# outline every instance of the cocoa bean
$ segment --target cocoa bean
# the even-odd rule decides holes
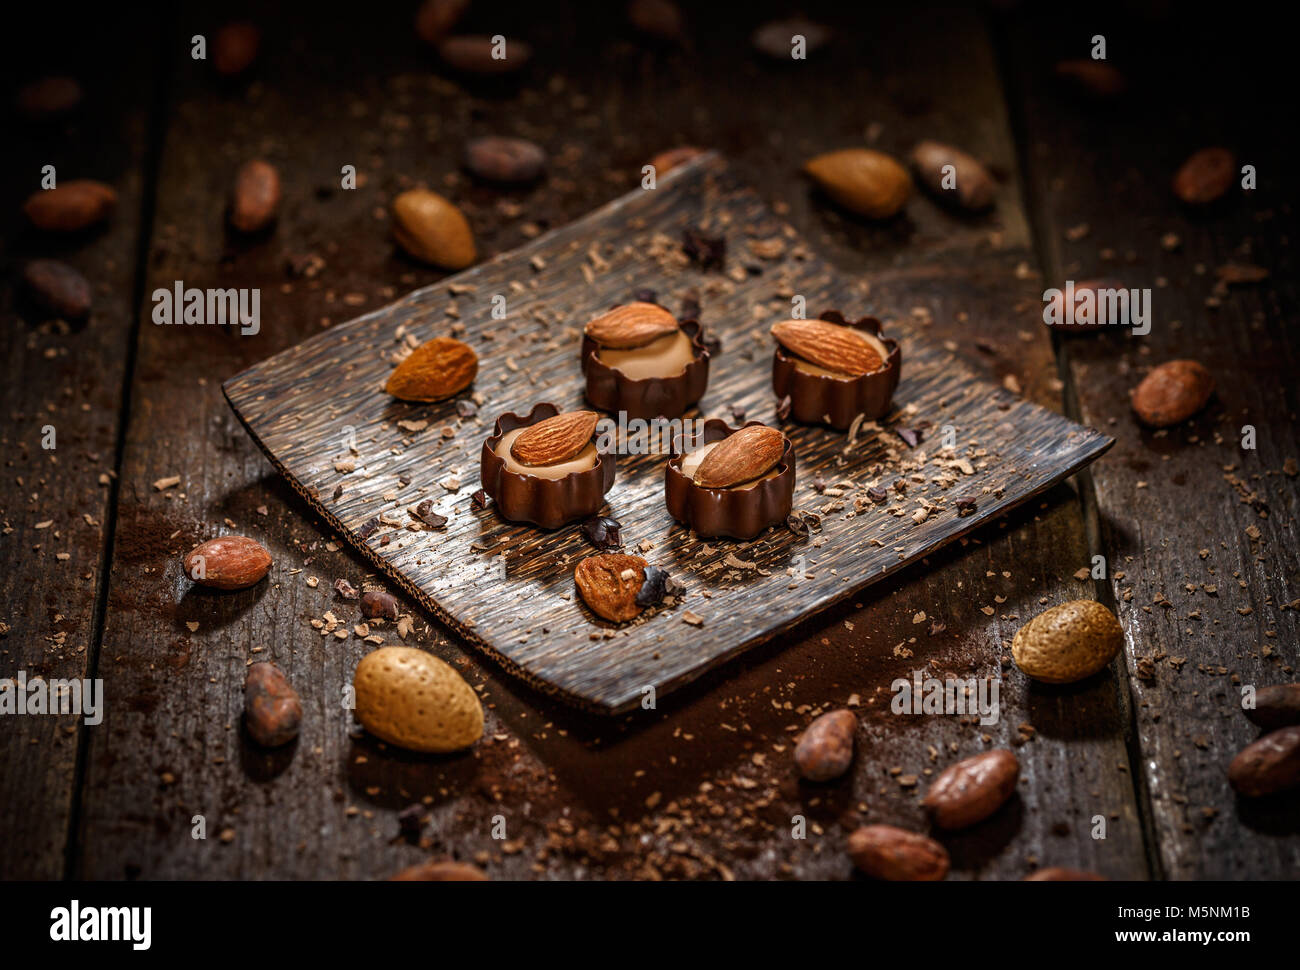
[[[263,662],[250,665],[246,674],[245,693],[245,725],[252,739],[264,747],[276,747],[287,743],[297,736],[302,716],[302,708],[298,695],[280,669],[272,663]]]
[[[851,710],[841,709],[826,713],[814,720],[804,732],[795,748],[794,758],[801,775],[808,780],[816,782],[826,781],[843,775],[848,769],[853,757],[857,718]]]
[[[71,266],[55,260],[42,259],[29,262],[24,269],[24,279],[34,298],[45,308],[66,319],[72,320],[84,318],[88,314],[92,304],[92,290],[90,282],[79,272]]]

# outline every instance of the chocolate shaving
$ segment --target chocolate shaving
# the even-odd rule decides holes
[[[726,253],[726,238],[709,236],[698,230],[687,227],[683,232],[683,249],[687,256],[702,269],[716,268],[720,270],[724,268]]]
[[[795,510],[786,518],[786,528],[795,535],[807,535],[815,531],[821,531],[821,517],[817,514],[801,510]]]
[[[867,488],[867,497],[874,503],[880,504],[888,501],[888,493],[885,489],[875,486]]]
[[[648,288],[641,288],[633,291],[633,301],[638,302],[657,304],[656,295],[656,291]]]
[[[340,578],[335,581],[333,587],[337,595],[346,600],[356,600],[359,594],[355,587],[345,578]]]
[[[778,420],[783,422],[789,419],[792,406],[792,401],[791,396],[787,395],[778,402],[776,409],[776,416]]]
[[[622,545],[620,535],[621,526],[617,520],[609,517],[596,515],[584,521],[579,528],[582,534],[597,548],[603,551],[617,548]]]
[[[472,508],[480,510],[488,508],[488,497],[485,491],[480,488],[473,493],[471,497],[471,504]]]
[[[380,526],[378,518],[371,518],[358,529],[358,537],[363,540],[367,539],[377,532]]]
[[[416,506],[410,513],[430,527],[436,529],[444,527],[448,521],[447,517],[433,511],[433,500],[425,499]]]
[[[919,429],[900,427],[894,429],[896,434],[907,444],[909,448],[915,449],[922,442],[922,434]]]
[[[478,412],[478,407],[472,400],[466,399],[461,399],[456,401],[456,411],[458,416],[462,418],[468,418],[476,416]]]

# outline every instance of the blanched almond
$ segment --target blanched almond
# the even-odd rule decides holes
[[[602,347],[622,349],[639,347],[677,331],[678,323],[671,313],[663,307],[648,302],[636,302],[617,307],[591,320],[585,327],[585,334]]]
[[[522,464],[535,467],[541,467],[562,463],[575,457],[591,442],[599,417],[596,413],[587,411],[575,411],[556,415],[526,429],[515,438],[510,451],[512,457]]]
[[[849,328],[821,320],[787,320],[774,325],[771,330],[773,337],[789,352],[811,363],[836,373],[855,377],[878,371],[883,364],[880,354],[862,337]]]
[[[709,488],[725,488],[751,481],[764,475],[777,465],[783,454],[786,439],[783,433],[777,429],[761,425],[753,425],[741,429],[718,443],[707,455],[697,469],[693,481],[698,485]]]

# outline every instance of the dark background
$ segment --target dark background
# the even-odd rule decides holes
[[[520,76],[488,82],[451,75],[412,31],[413,6],[256,5],[262,53],[247,77],[233,84],[189,57],[189,38],[243,14],[230,6],[24,9],[7,14],[4,92],[43,74],[72,73],[86,97],[69,119],[36,126],[8,110],[0,204],[3,353],[0,502],[0,675],[103,676],[110,696],[105,724],[88,730],[71,718],[13,718],[0,735],[0,874],[8,878],[377,878],[434,853],[477,861],[495,877],[848,877],[843,835],[861,821],[924,827],[919,801],[931,772],[993,745],[1015,745],[1023,766],[1018,797],[985,824],[947,839],[955,877],[1017,879],[1039,865],[1075,865],[1118,878],[1292,878],[1300,865],[1296,797],[1239,802],[1225,784],[1225,764],[1257,733],[1236,709],[1239,684],[1295,681],[1296,496],[1295,361],[1293,62],[1290,39],[1254,7],[804,5],[835,32],[831,47],[798,64],[770,63],[748,46],[751,29],[789,9],[775,3],[688,5],[682,43],[651,42],[627,27],[620,4],[476,4],[458,30],[526,38],[535,58]],[[1119,439],[1093,471],[985,532],[663,702],[655,715],[596,721],[531,692],[418,616],[416,642],[455,663],[489,707],[486,737],[471,755],[422,759],[348,734],[333,700],[368,645],[322,640],[307,622],[330,609],[351,618],[328,588],[341,575],[360,585],[366,567],[336,543],[263,459],[220,397],[221,380],[317,331],[440,278],[395,250],[382,212],[397,191],[423,181],[465,209],[484,258],[633,189],[649,156],[683,142],[718,149],[821,253],[872,283],[873,313],[948,342],[988,374]],[[922,136],[952,142],[985,160],[1002,179],[996,211],[960,217],[919,194],[896,220],[872,224],[834,209],[798,172],[814,153],[865,143],[901,156]],[[1004,665],[1003,720],[987,732],[954,719],[913,721],[864,706],[852,776],[824,787],[799,783],[788,758],[794,734],[819,710],[872,696],[919,666],[966,675]],[[1104,675],[1063,690],[1031,685],[1005,660],[1014,630],[1048,604],[1093,595],[1116,609],[1130,637],[1125,657]],[[1152,334],[1050,335],[1040,322],[1044,287],[1101,274],[1156,291]],[[188,592],[177,557],[228,520],[303,574],[227,598]],[[190,286],[261,286],[264,328],[257,337],[148,326],[148,291],[182,278]],[[72,239],[50,238],[27,227],[19,211],[45,163],[116,187],[120,206],[107,226]],[[1187,355],[1204,361],[1219,382],[1216,400],[1190,424],[1155,435],[1133,423],[1127,393],[1150,365]],[[241,736],[243,665],[254,655],[288,670],[308,711],[291,750],[266,757]],[[458,168],[465,138],[490,132],[528,136],[550,152],[548,176],[530,190],[477,185]],[[1258,168],[1260,188],[1192,213],[1170,194],[1169,177],[1193,149],[1221,143]],[[97,286],[88,322],[71,327],[34,310],[17,284],[23,262],[43,254],[70,261]],[[276,229],[252,240],[230,236],[223,217],[235,168],[258,155],[279,166],[286,190]],[[1130,82],[1123,97],[1097,102],[1056,83],[1057,59],[1086,56],[1097,32]],[[1232,260],[1266,266],[1271,278],[1209,304],[1216,268]],[[422,847],[397,839],[396,811],[424,799],[431,815]],[[326,261],[319,278],[295,279],[285,264],[308,252]],[[1110,583],[1072,578],[1098,552],[1113,565]],[[338,169],[352,163],[367,179],[355,193],[338,190]],[[794,812],[817,826],[806,843],[787,837]],[[490,839],[492,815],[507,815],[511,840]],[[188,837],[193,814],[209,819],[206,843]],[[45,423],[58,427],[58,452],[39,449]],[[1245,423],[1258,428],[1258,451],[1237,447]],[[180,473],[182,488],[160,495],[149,483]],[[1088,836],[1096,814],[1109,819],[1105,841]]]

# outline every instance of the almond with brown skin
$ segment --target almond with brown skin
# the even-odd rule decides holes
[[[655,304],[644,302],[635,302],[614,308],[589,322],[585,328],[585,334],[602,347],[620,349],[640,347],[678,330],[678,322],[668,310]]]
[[[850,834],[848,841],[848,854],[858,869],[874,878],[895,881],[941,881],[947,874],[950,862],[948,853],[942,845],[926,836],[888,825],[869,825],[858,828]]]
[[[1204,205],[1215,201],[1227,193],[1232,186],[1237,174],[1235,157],[1231,151],[1222,147],[1209,147],[1193,153],[1178,170],[1173,179],[1172,186],[1175,195],[1184,202],[1193,205]]]
[[[777,429],[761,425],[752,425],[741,429],[721,441],[708,453],[695,472],[693,483],[708,488],[725,488],[745,483],[763,476],[778,464],[783,454],[786,440],[784,434]]]
[[[637,595],[645,579],[646,561],[636,556],[610,553],[590,556],[580,561],[574,571],[575,583],[585,603],[596,615],[613,622],[624,622],[638,616],[643,608],[637,603]]]
[[[838,374],[855,377],[875,372],[884,364],[876,350],[850,328],[820,320],[786,320],[773,325],[770,331],[779,344],[791,353],[809,362]]]
[[[1245,797],[1260,797],[1300,787],[1300,726],[1291,726],[1265,735],[1239,752],[1228,768],[1228,779],[1234,790]]]
[[[393,202],[393,231],[395,239],[404,250],[418,260],[447,269],[461,269],[473,264],[477,255],[471,229],[463,213],[445,197],[426,189],[418,188],[400,194]]]
[[[242,232],[251,233],[263,229],[275,219],[281,197],[281,183],[277,168],[261,159],[250,161],[241,166],[236,176],[230,216],[231,226]]]
[[[268,551],[253,539],[241,536],[228,536],[209,540],[199,545],[186,555],[183,561],[184,574],[198,584],[221,590],[240,590],[254,585],[265,577],[273,560]]]
[[[898,213],[911,195],[912,181],[910,174],[897,160],[887,154],[870,149],[850,148],[827,153],[813,158],[805,164],[804,170],[832,200],[853,212],[874,219],[887,219]]]
[[[988,170],[974,157],[952,146],[929,140],[917,144],[912,151],[911,162],[923,186],[942,201],[972,211],[982,210],[993,204],[996,184]]]
[[[447,398],[462,391],[472,383],[477,373],[478,359],[473,349],[463,342],[448,337],[437,337],[420,345],[397,366],[386,382],[385,391],[402,400],[414,402],[432,402]]]
[[[983,753],[952,765],[940,774],[930,788],[922,803],[938,827],[950,830],[965,828],[984,820],[994,813],[1014,792],[1019,775],[1020,765],[1014,753],[1004,748]]]
[[[853,757],[855,735],[858,722],[853,712],[847,709],[839,709],[822,715],[813,721],[799,739],[794,752],[794,759],[802,777],[810,781],[823,782],[839,777],[848,770]]]
[[[39,191],[30,196],[24,204],[24,212],[35,227],[47,231],[70,232],[84,229],[106,219],[116,205],[117,195],[112,187],[94,180],[72,180],[53,189]]]
[[[1204,408],[1214,390],[1215,382],[1209,371],[1196,360],[1173,360],[1160,365],[1153,369],[1133,391],[1131,397],[1132,408],[1142,423],[1155,428],[1169,427],[1187,420]]]
[[[523,465],[541,467],[562,463],[575,457],[591,442],[599,417],[596,413],[587,411],[574,411],[559,414],[528,427],[515,438],[510,451],[512,457]]]

